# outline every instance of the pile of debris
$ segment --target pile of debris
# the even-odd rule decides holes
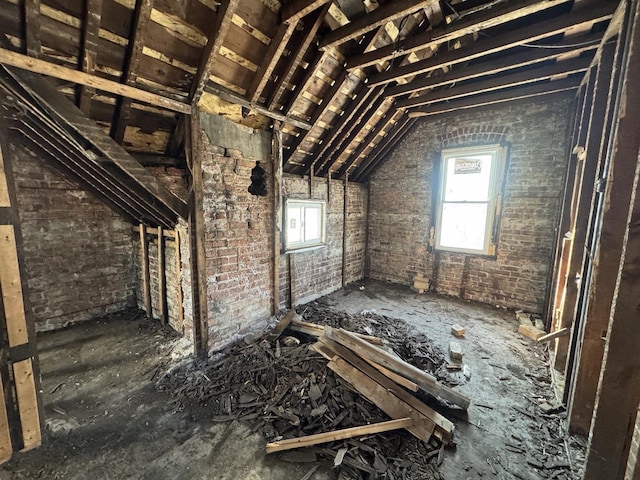
[[[305,321],[293,311],[289,312],[271,332],[260,338],[241,342],[228,350],[216,362],[194,362],[165,374],[157,383],[159,389],[170,392],[174,411],[187,411],[193,420],[208,418],[218,422],[246,421],[254,431],[260,431],[269,442],[266,448],[267,453],[275,452],[289,460],[312,461],[319,457],[332,458],[339,478],[358,479],[375,478],[420,479],[441,479],[437,467],[442,458],[443,448],[453,444],[453,423],[422,401],[427,397],[464,410],[469,406],[469,399],[449,387],[456,383],[447,369],[445,355],[423,335],[416,335],[404,322],[372,314],[347,316],[332,312],[317,303],[308,307],[304,314]],[[448,386],[426,371],[440,372]]]

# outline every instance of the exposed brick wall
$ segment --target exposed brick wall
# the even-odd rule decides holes
[[[269,134],[264,132],[250,132],[216,116],[201,115],[203,130],[200,137],[203,156],[204,202],[209,334],[209,351],[217,350],[244,334],[264,327],[270,319],[273,300],[273,225],[274,217],[272,175]],[[314,198],[328,199],[327,247],[295,255],[294,284],[298,300],[316,298],[342,286],[343,183],[332,180],[327,197],[327,181],[317,181],[314,185]],[[349,185],[348,190],[349,203],[353,209],[348,216],[347,228],[349,253],[348,280],[362,279],[365,250],[366,188],[358,185]],[[249,195],[250,173],[257,159],[266,170],[268,195],[263,198]],[[308,198],[308,180],[286,175],[283,179],[283,193]],[[289,255],[280,255],[280,289],[281,307],[289,304]],[[185,293],[185,309],[190,299],[190,294]]]
[[[565,173],[566,139],[572,106],[572,97],[565,97],[484,109],[422,120],[398,145],[372,177],[370,182],[369,277],[410,285],[415,274],[422,273],[432,279],[437,292],[506,307],[522,308],[535,312],[543,311],[554,243],[555,229]],[[435,166],[442,148],[487,144],[501,142],[511,145],[496,258],[442,252],[432,253],[427,250],[431,223],[432,194],[437,185]]]
[[[72,181],[68,180],[44,160],[37,157],[18,142],[11,147],[20,218],[24,242],[25,261],[31,302],[37,330],[50,330],[135,305],[135,276],[132,263],[131,225]]]
[[[342,287],[343,236],[344,228],[344,182],[333,180],[328,185],[326,180],[314,180],[311,198],[326,201],[327,208],[326,247],[295,253],[282,255],[280,260],[281,306],[289,305],[290,287],[292,280],[294,300],[296,304],[302,304],[329,293]],[[346,227],[347,247],[345,284],[363,278],[366,241],[367,189],[362,185],[350,183],[347,187],[347,223]],[[284,176],[283,181],[283,196],[309,199],[309,180],[293,176]],[[291,267],[292,279],[289,275],[291,257],[295,257]]]
[[[181,246],[179,252],[177,252],[175,239],[165,237],[164,252],[167,312],[169,325],[179,332],[183,332],[187,338],[193,339],[193,332],[191,307],[190,276],[190,266],[188,262],[188,232],[185,221],[181,220],[173,231],[177,230]],[[171,167],[151,167],[146,169],[151,173],[163,184],[179,197],[186,201],[187,191],[187,184],[184,170]],[[160,318],[158,282],[158,252],[157,235],[147,234],[153,318]],[[132,232],[134,245],[134,266],[136,274],[136,295],[138,308],[144,309],[144,297],[142,276],[141,251],[139,232]],[[181,268],[177,266],[176,253],[180,254]],[[187,309],[184,305],[186,295]],[[182,270],[187,269],[186,276]],[[184,257],[187,257],[186,267]],[[180,314],[182,308],[182,320]]]
[[[629,454],[626,473],[625,480],[640,480],[640,462],[638,461],[640,454],[640,408],[636,415],[636,421]]]

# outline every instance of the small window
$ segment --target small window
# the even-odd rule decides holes
[[[321,201],[309,200],[287,199],[285,203],[285,251],[297,250],[321,246],[325,244],[325,202]]]
[[[441,178],[438,202],[436,232],[436,249],[466,253],[490,255],[495,255],[497,212],[500,194],[500,184],[503,174],[507,148],[497,145],[442,150]]]

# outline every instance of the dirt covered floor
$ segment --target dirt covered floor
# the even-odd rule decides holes
[[[296,310],[308,321],[345,322],[344,326],[379,334],[386,323],[400,354],[414,354],[423,368],[432,368],[437,376],[473,400],[467,415],[432,404],[455,424],[455,449],[423,444],[403,431],[317,448],[308,454],[264,454],[265,441],[291,435],[294,426],[307,434],[344,427],[387,419],[343,383],[325,374],[327,362],[307,352],[303,336],[301,345],[269,344],[260,338],[235,345],[231,355],[205,362],[184,360],[185,341],[129,311],[102,320],[38,336],[46,421],[45,445],[28,453],[18,454],[0,470],[0,479],[144,479],[321,480],[337,478],[512,479],[579,479],[579,460],[568,460],[566,446],[580,448],[580,440],[562,436],[563,411],[556,405],[550,385],[545,353],[541,347],[517,334],[517,323],[512,312],[426,294],[418,295],[406,288],[364,281]],[[309,392],[311,385],[324,386],[324,406],[292,401],[282,387],[286,383],[293,393]],[[449,340],[462,343],[468,373],[447,371]],[[344,444],[349,451],[345,458],[368,465],[334,468],[331,456]],[[454,323],[466,328],[465,339],[454,339],[449,330]],[[332,409],[339,408],[346,401],[351,413],[337,422]],[[245,365],[244,371],[227,376],[237,363]],[[405,331],[422,345],[414,345],[402,337]],[[274,397],[287,408],[274,403]]]

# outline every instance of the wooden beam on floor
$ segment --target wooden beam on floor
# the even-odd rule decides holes
[[[122,77],[122,83],[131,86],[135,85],[147,33],[147,26],[150,20],[154,0],[137,0],[134,9],[134,19],[131,27],[131,31],[127,49],[125,66]],[[111,127],[111,137],[119,144],[123,143],[125,131],[130,114],[131,106],[131,98],[120,97],[117,101],[114,117]]]
[[[623,67],[620,102],[617,111],[617,129],[609,152],[612,156],[610,169],[608,173],[600,237],[600,251],[611,250],[612,255],[619,255],[619,261],[609,264],[617,273],[613,299],[609,317],[603,364],[599,375],[598,396],[594,412],[587,450],[583,480],[593,480],[606,478],[619,479],[624,478],[638,406],[640,402],[640,368],[638,314],[640,310],[640,181],[640,138],[637,134],[637,127],[640,123],[640,86],[637,80],[640,76],[640,6],[632,1],[627,23],[628,39],[625,46],[627,55]]]
[[[226,101],[237,104],[256,111],[258,113],[275,120],[280,121],[288,125],[292,125],[303,130],[310,130],[313,126],[306,121],[291,116],[270,110],[258,104],[251,102],[245,98],[221,86],[209,84],[205,88],[206,92],[213,94]]]
[[[93,75],[95,71],[95,67],[97,63],[97,56],[98,40],[101,21],[103,0],[84,0],[82,39],[80,49],[79,68],[86,74]],[[79,85],[78,106],[86,116],[90,116],[91,112],[91,104],[92,98],[95,93],[95,89],[84,85]]]
[[[42,48],[40,32],[40,20],[41,0],[24,0],[23,3],[24,27],[26,48],[25,49],[28,56],[39,58],[42,54]]]
[[[386,432],[410,427],[413,426],[413,420],[408,417],[356,427],[329,432],[282,440],[266,444],[266,453],[268,454],[276,452],[315,445],[340,440]]]
[[[199,66],[194,77],[189,98],[192,106],[198,103],[207,84],[213,63],[218,52],[223,43],[231,24],[233,16],[238,6],[239,0],[221,0],[216,11],[216,16],[209,33],[207,43],[204,48],[201,57]]]
[[[281,12],[281,21],[284,23],[295,23],[313,11],[332,1],[330,0],[295,0],[288,3],[283,6]]]
[[[368,32],[387,23],[406,16],[422,8],[428,7],[431,3],[437,3],[432,0],[394,0],[396,1],[386,3],[372,12],[362,16],[337,29],[330,32],[323,36],[320,43],[320,48],[323,49],[337,46],[351,40],[356,39]]]
[[[459,83],[468,80],[496,74],[523,67],[530,66],[543,62],[554,60],[569,54],[578,56],[584,52],[595,51],[602,37],[601,32],[580,37],[580,47],[571,48],[579,41],[573,37],[554,44],[557,48],[566,45],[566,49],[543,49],[532,48],[529,52],[520,52],[505,56],[491,61],[453,70],[445,74],[436,76],[420,78],[404,84],[395,85],[384,90],[386,95],[395,97],[421,91]]]
[[[303,59],[323,22],[329,7],[328,3],[324,8],[316,10],[310,18],[309,25],[305,25],[303,38],[293,47],[283,72],[276,80],[273,91],[268,99],[267,106],[269,110],[276,110],[282,96],[292,80],[293,76]]]
[[[278,28],[274,37],[271,41],[260,66],[248,91],[248,97],[250,102],[258,102],[276,67],[291,37],[295,30],[297,23],[282,23]]]
[[[437,54],[430,58],[382,72],[371,76],[369,84],[372,86],[391,82],[402,78],[432,71],[448,66],[468,61],[494,53],[500,52],[527,43],[531,43],[546,38],[563,33],[571,28],[587,26],[602,21],[609,20],[613,15],[615,6],[609,1],[592,7],[571,12],[550,20],[488,39],[479,40],[470,46]],[[448,35],[431,42],[424,43],[420,48],[437,47]],[[532,2],[540,6],[551,6],[546,2]],[[458,33],[471,33],[473,28],[468,32],[463,29]],[[488,18],[488,23],[494,20]],[[349,60],[346,65],[349,69]]]
[[[122,84],[93,75],[91,75],[38,59],[29,57],[0,47],[0,63],[43,75],[49,76],[81,85],[85,85],[114,94],[131,98],[135,100],[169,110],[187,114],[191,114],[191,108],[188,104],[143,90]]]
[[[420,96],[401,99],[396,102],[397,108],[412,107],[456,100],[462,98],[494,92],[516,87],[519,87],[551,79],[557,76],[562,76],[585,72],[591,64],[591,58],[578,58],[557,63],[547,67],[526,70],[521,72],[495,77],[485,80],[477,81],[447,89],[443,89]],[[550,86],[555,82],[551,81]]]

